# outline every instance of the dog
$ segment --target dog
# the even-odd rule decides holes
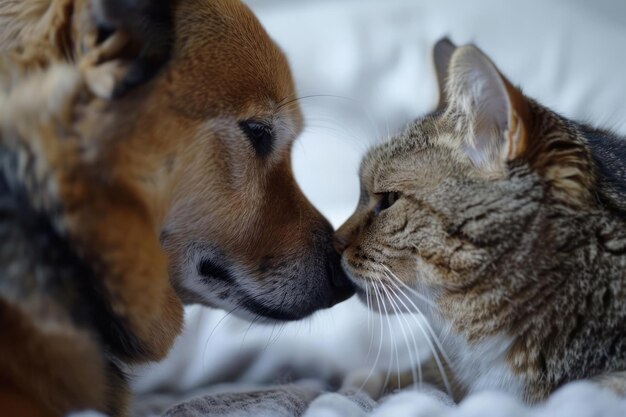
[[[301,192],[291,170],[290,150],[303,124],[287,60],[247,7],[237,0],[115,1],[61,0],[0,1],[0,233],[4,238],[0,254],[0,321],[4,330],[0,343],[0,407],[18,414],[60,415],[72,410],[89,408],[124,416],[127,399],[124,368],[127,364],[164,358],[182,326],[182,303],[198,303],[227,310],[242,317],[260,320],[296,320],[348,298],[354,292],[339,264],[339,256],[333,247],[333,229]]]

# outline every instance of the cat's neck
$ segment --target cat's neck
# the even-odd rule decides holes
[[[584,215],[573,213],[571,218],[547,221],[548,213],[534,218],[528,227],[540,240],[527,239],[516,243],[515,256],[497,255],[489,267],[476,271],[476,276],[467,276],[468,281],[494,281],[505,277],[511,284],[515,279],[526,284],[522,287],[500,285],[496,287],[478,285],[473,291],[444,295],[440,301],[442,315],[449,321],[452,337],[446,337],[445,347],[454,359],[455,376],[468,392],[489,388],[504,389],[523,396],[529,403],[539,401],[564,382],[599,374],[626,366],[626,353],[618,350],[608,358],[601,355],[600,348],[618,342],[624,337],[626,280],[626,226],[621,219],[608,220],[602,213]],[[546,256],[536,250],[548,241],[557,246],[545,249]],[[531,259],[535,268],[529,268],[527,259]],[[521,274],[533,274],[522,279]]]

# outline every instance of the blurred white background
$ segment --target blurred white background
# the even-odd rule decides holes
[[[432,109],[437,98],[429,48],[442,36],[448,36],[457,44],[473,42],[483,49],[515,84],[521,85],[527,94],[566,116],[626,132],[626,1],[594,0],[511,1],[493,0],[247,0],[250,6],[289,58],[300,96],[322,95],[301,99],[307,121],[305,132],[295,145],[293,158],[296,176],[305,192],[319,209],[337,226],[347,218],[356,205],[359,190],[357,173],[360,157],[370,144],[398,131],[408,121]],[[273,327],[251,325],[218,312],[194,307],[189,310],[186,330],[168,360],[158,366],[136,371],[142,376],[134,383],[139,392],[154,390],[189,390],[203,385],[234,380],[252,384],[269,380],[282,367],[290,371],[283,375],[284,380],[309,376],[328,376],[352,368],[372,366],[367,311],[355,300],[351,300],[329,311],[322,311],[307,321]],[[382,359],[378,365],[388,366],[394,354],[391,341],[399,334],[396,327],[394,335],[385,329]],[[377,344],[382,331],[380,318],[376,315],[370,324]],[[407,361],[404,341],[399,343],[401,362]]]

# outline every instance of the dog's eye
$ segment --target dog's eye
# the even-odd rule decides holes
[[[377,214],[384,210],[390,208],[402,195],[398,192],[386,192],[380,194],[380,200],[374,210],[375,214]]]
[[[274,138],[271,126],[265,123],[253,120],[248,120],[239,122],[239,126],[244,133],[249,139],[257,154],[261,156],[266,156],[272,151]]]

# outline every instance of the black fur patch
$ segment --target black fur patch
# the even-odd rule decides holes
[[[581,129],[588,143],[596,166],[598,171],[601,191],[600,195],[603,202],[626,213],[626,139],[617,136],[609,132],[592,128],[588,126],[580,126]]]
[[[129,329],[123,318],[113,313],[101,280],[90,267],[76,252],[69,241],[58,232],[49,215],[34,209],[28,197],[27,191],[16,182],[12,170],[14,157],[5,150],[0,150],[0,297],[10,303],[22,303],[31,298],[44,299],[66,313],[67,318],[79,328],[88,330],[106,350],[121,358],[143,358],[147,353],[141,343]]]
[[[99,40],[104,40],[116,29],[121,28],[127,31],[139,49],[138,53],[121,82],[114,87],[113,97],[119,97],[136,87],[150,80],[170,58],[174,33],[171,1],[165,0],[96,0],[100,3],[96,8],[100,15],[96,16],[99,26]]]

